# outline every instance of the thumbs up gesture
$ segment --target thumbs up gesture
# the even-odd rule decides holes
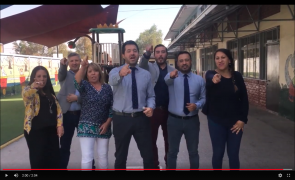
[[[122,78],[123,77],[131,73],[131,69],[129,68],[129,64],[124,65],[126,66],[122,66],[124,67],[120,70],[119,74]]]

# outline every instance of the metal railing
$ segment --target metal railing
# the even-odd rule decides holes
[[[95,62],[101,65],[112,65],[116,66],[120,64],[119,47],[119,45],[115,43],[95,43],[93,44],[94,52],[94,62]]]

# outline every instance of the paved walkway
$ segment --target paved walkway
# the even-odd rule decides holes
[[[295,169],[294,162],[294,122],[272,114],[254,107],[250,107],[249,120],[248,124],[245,126],[240,153],[240,168],[245,169]],[[30,169],[28,149],[24,138],[21,139],[9,145],[1,150],[1,170],[6,169]],[[201,125],[199,146],[200,164],[200,169],[212,169],[211,163],[212,153],[212,148],[208,130],[207,121],[206,116],[199,112]],[[136,144],[133,138],[130,145],[127,163],[127,168],[131,169],[138,168],[142,168],[142,159],[136,145]],[[71,151],[71,156],[68,168],[73,169],[79,169],[80,167],[81,155],[79,142],[77,137],[74,136]],[[178,157],[177,168],[182,169],[189,168],[189,159],[184,136],[182,138]],[[159,150],[160,164],[165,169],[164,156],[164,146],[161,129],[159,129],[159,137],[157,142]],[[111,137],[109,148],[109,168],[113,169],[115,160],[114,156],[115,148],[114,139]],[[223,162],[223,168],[229,169],[228,158],[225,152],[225,156]]]

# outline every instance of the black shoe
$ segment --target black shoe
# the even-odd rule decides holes
[[[93,169],[96,169],[95,164],[95,160],[93,158],[92,164],[92,168],[93,170],[91,171],[96,171]]]
[[[153,168],[156,170],[160,170],[160,165],[159,167],[158,165]]]

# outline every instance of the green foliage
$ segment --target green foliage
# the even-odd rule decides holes
[[[87,54],[90,59],[92,56],[92,43],[90,39],[86,37],[82,37],[80,38],[79,38],[75,44],[76,44],[76,49],[75,47],[76,53],[78,53],[79,54],[81,58],[85,57]]]
[[[139,38],[134,41],[138,44],[139,50],[139,54],[142,55],[144,50],[145,50],[146,46],[151,44],[154,48],[157,44],[161,44],[162,42],[162,38],[163,34],[161,30],[157,30],[157,26],[154,24],[151,28],[144,31],[145,32],[140,33]]]
[[[46,47],[46,46],[31,42],[25,41],[18,41],[20,42],[15,41],[14,43],[13,41],[13,47],[16,55],[17,54],[26,55],[39,56],[52,57],[54,53],[55,54],[57,53],[57,49],[56,46],[50,48]],[[68,49],[66,44],[62,43],[63,44],[58,45],[58,49],[59,53],[62,53],[65,58],[68,54]]]

